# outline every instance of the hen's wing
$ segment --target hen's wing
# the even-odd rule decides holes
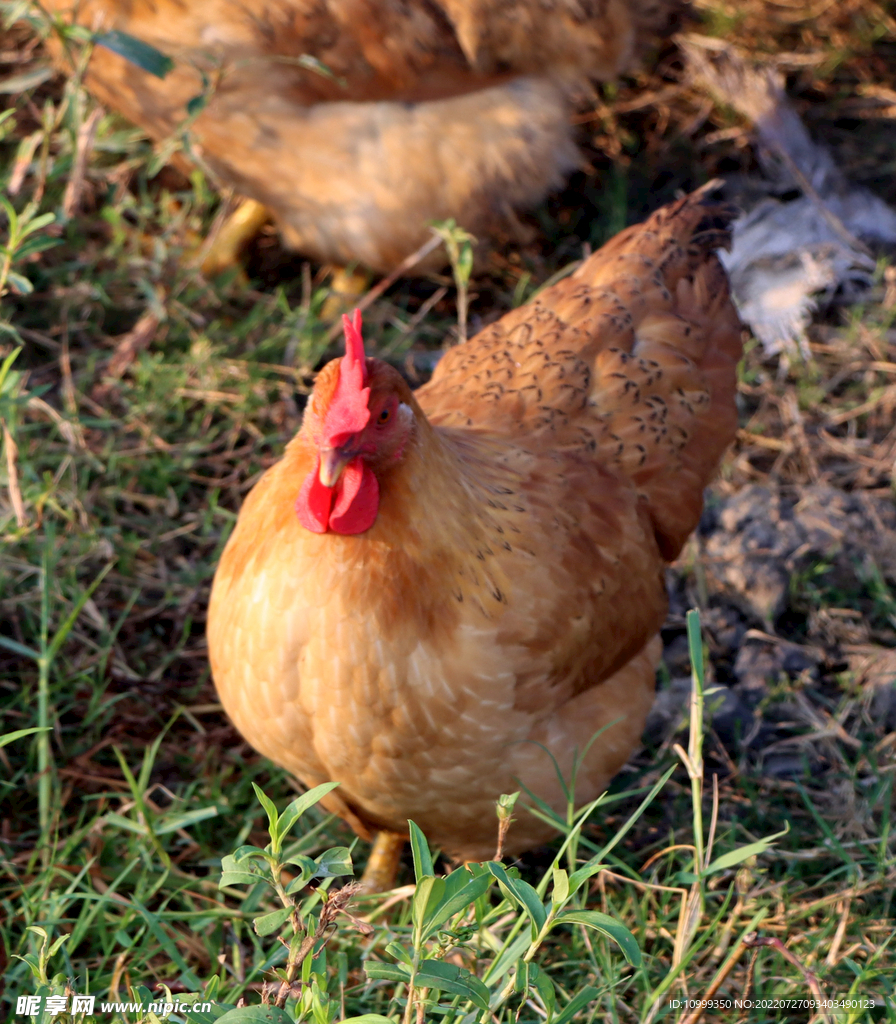
[[[656,212],[646,223],[629,228],[585,261],[573,274],[443,357],[430,382],[415,394],[433,424],[526,439],[526,444],[561,452],[590,452],[594,462],[632,481],[649,510],[661,552],[667,560],[675,557],[700,516],[703,492],[736,428],[735,368],[742,351],[740,325],[730,298],[726,274],[712,251],[728,240],[727,225],[736,212],[709,198],[706,188]]]

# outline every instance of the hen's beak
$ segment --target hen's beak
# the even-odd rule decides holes
[[[353,452],[347,452],[343,449],[337,448],[321,448],[320,456],[319,481],[326,488],[333,488],[339,480],[345,468],[357,453]]]

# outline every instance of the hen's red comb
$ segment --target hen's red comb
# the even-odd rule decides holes
[[[345,313],[342,317],[346,347],[346,352],[341,363],[341,380],[347,369],[351,371],[360,366],[361,374],[359,387],[367,381],[366,360],[364,350],[363,338],[361,334],[362,319],[360,309],[355,308],[352,321]]]
[[[340,363],[340,373],[338,383],[325,418],[324,430],[329,446],[337,447],[346,437],[363,429],[369,420],[370,412],[367,406],[370,388],[364,386],[367,381],[366,360],[361,332],[361,312],[356,308],[352,321],[346,314],[342,317],[345,336],[346,352]]]

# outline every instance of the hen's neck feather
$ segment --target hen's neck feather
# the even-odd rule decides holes
[[[379,473],[380,505],[375,525],[363,534],[348,536],[330,532],[317,536],[299,525],[294,510],[294,497],[306,473],[314,470],[316,450],[300,433],[288,447],[284,459],[272,470],[274,490],[266,504],[277,508],[273,532],[284,529],[296,537],[300,547],[324,571],[321,577],[343,592],[344,600],[372,610],[385,634],[399,628],[421,637],[449,639],[463,611],[489,619],[504,605],[508,584],[495,559],[495,527],[489,512],[490,492],[501,487],[502,470],[489,453],[489,442],[463,431],[433,427],[414,401],[415,433],[398,465]]]

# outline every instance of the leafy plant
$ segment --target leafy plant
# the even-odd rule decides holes
[[[632,966],[642,963],[637,944],[629,930],[611,916],[581,907],[581,889],[602,865],[593,861],[571,876],[556,863],[545,879],[554,883],[550,901],[521,877],[518,870],[495,861],[471,863],[444,876],[437,875],[427,841],[416,823],[409,822],[416,885],[411,904],[411,923],[405,941],[389,941],[382,950],[393,962],[368,959],[364,970],[370,981],[390,983],[394,988],[393,1006],[403,1007],[403,1021],[421,1020],[427,1013],[442,1013],[447,1024],[464,1019],[485,1021],[515,995],[525,1001],[534,993],[546,1009],[549,1023],[564,1024],[597,995],[597,989],[587,985],[563,1006],[550,977],[532,961],[554,929],[561,925],[584,925],[612,939]],[[330,1024],[335,1010],[328,986],[324,948],[330,931],[340,913],[369,935],[375,931],[348,911],[348,903],[359,891],[354,883],[329,893],[330,879],[353,872],[347,848],[329,849],[314,859],[284,850],[284,839],[307,809],[336,786],[331,783],[319,786],[293,801],[281,814],[258,786],[254,790],[268,817],[269,846],[242,846],[222,861],[221,887],[262,884],[273,890],[282,907],[256,915],[253,928],[260,937],[277,935],[287,952],[285,966],[273,968],[279,983],[271,992],[274,1008],[290,1007],[288,1015],[270,1017],[274,1022],[313,1019],[316,1024]],[[466,966],[445,959],[450,952],[480,946],[482,929],[510,911],[517,920],[499,955],[480,977]],[[238,1008],[218,1019],[229,1022],[243,1019]],[[499,902],[486,898],[496,882]],[[308,895],[305,891],[315,879],[325,880]],[[299,871],[284,885],[283,873]],[[505,813],[509,801],[503,797],[498,806]],[[588,814],[582,814],[574,829],[580,829]]]
[[[467,340],[467,331],[469,283],[473,267],[475,237],[458,225],[453,218],[433,224],[433,229],[444,242],[451,264],[457,292],[458,341],[462,343]]]
[[[273,1021],[303,1020],[310,1013],[316,1024],[325,1024],[334,1019],[332,1001],[327,993],[326,958],[323,951],[329,933],[338,915],[344,912],[357,887],[349,885],[330,895],[328,890],[333,878],[353,875],[350,851],[344,847],[331,848],[313,859],[302,854],[284,851],[284,840],[306,811],[339,784],[333,782],[320,785],[296,798],[281,814],[260,787],[253,783],[253,788],[268,817],[270,842],[264,849],[245,844],[222,860],[221,887],[262,884],[273,890],[281,904],[280,909],[263,913],[254,918],[254,930],[259,937],[278,936],[284,927],[289,937],[279,939],[287,950],[286,966],[273,969],[279,981],[273,1005],[280,1010],[290,998],[295,998],[295,1016],[275,1015]],[[228,1022],[249,1019],[237,1009],[219,1018]],[[315,879],[321,883],[309,894],[299,896]],[[293,996],[293,987],[298,980],[301,991],[297,998]],[[287,871],[293,876],[284,884],[283,876]]]
[[[0,244],[0,299],[11,290],[18,295],[29,295],[33,290],[33,284],[25,274],[15,268],[42,252],[59,244],[59,239],[48,234],[45,229],[56,222],[56,215],[50,212],[40,213],[36,203],[28,203],[22,212],[17,213],[9,199],[0,194],[0,207],[6,223],[6,237]],[[0,321],[0,327],[8,333],[16,333],[9,324]],[[6,116],[12,111],[5,111]]]

